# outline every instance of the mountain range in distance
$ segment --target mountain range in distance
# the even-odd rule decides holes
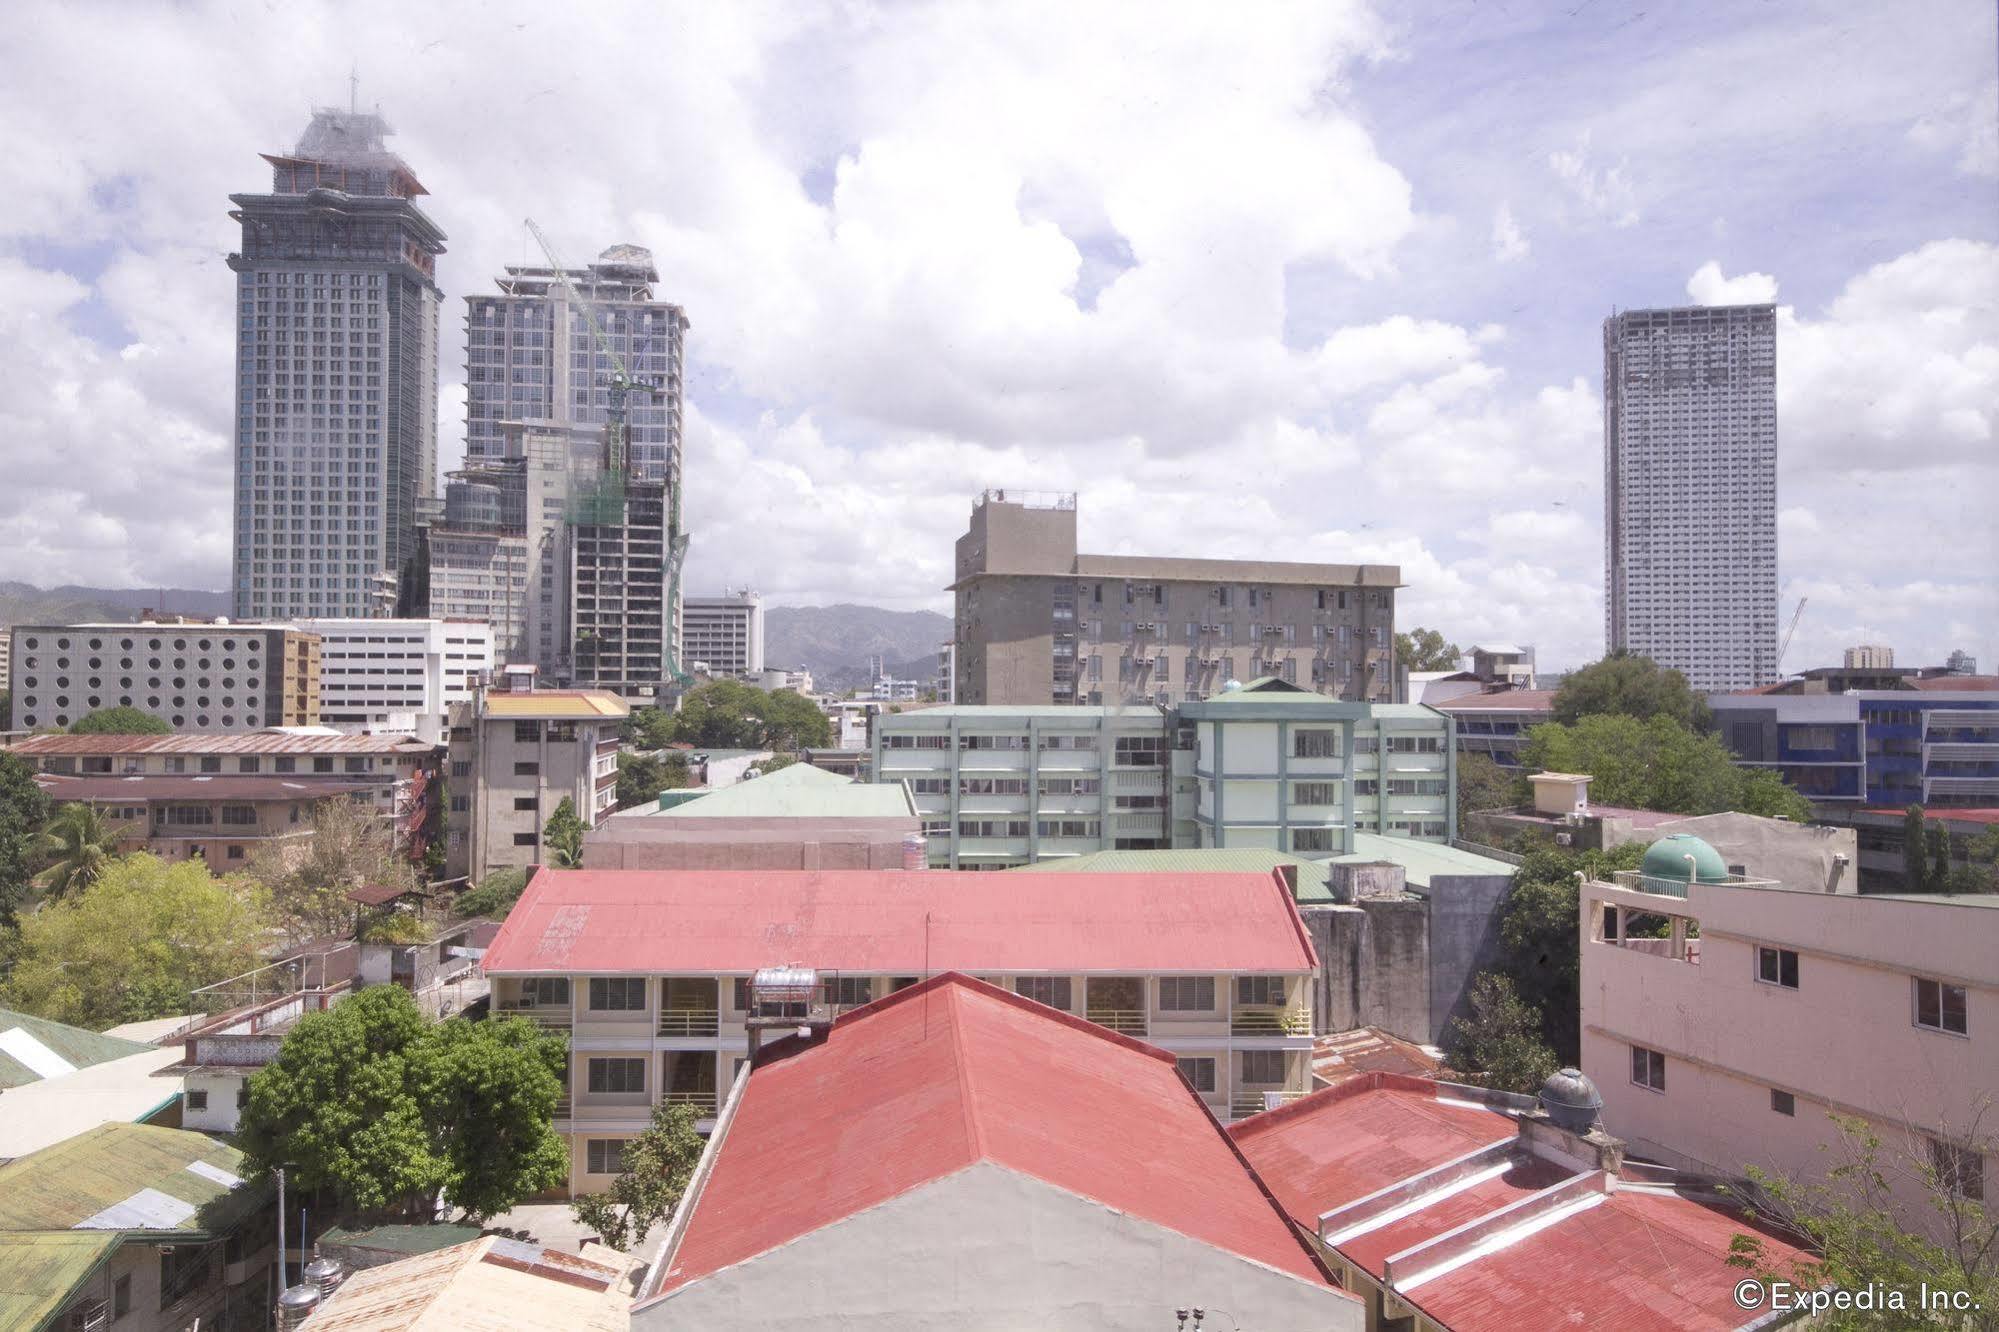
[[[899,611],[853,603],[818,607],[771,606],[765,608],[765,660],[769,666],[810,671],[820,688],[843,688],[868,683],[870,660],[883,659],[890,676],[928,681],[934,677],[938,645],[952,635],[952,618],[934,611]],[[67,585],[45,589],[21,582],[0,582],[0,627],[16,624],[118,623],[135,621],[144,610],[210,617],[229,613],[227,592],[177,588],[118,589]]]

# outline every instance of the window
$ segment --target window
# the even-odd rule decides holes
[[[519,777],[538,776],[540,771],[538,762],[528,761],[524,762],[516,762],[513,766],[513,775]]]
[[[588,1007],[596,1011],[643,1011],[646,1007],[646,980],[642,977],[598,977],[590,979]]]
[[[1293,746],[1293,757],[1310,759],[1339,757],[1339,730],[1330,728],[1296,729],[1292,734]]]
[[[1798,954],[1794,950],[1765,946],[1757,946],[1757,982],[1794,989],[1799,988],[1798,967]]]
[[[1216,1089],[1216,1060],[1211,1057],[1183,1057],[1175,1060],[1181,1074],[1198,1093],[1213,1093]]]
[[[313,773],[333,773],[333,761],[331,757],[321,757],[313,758]]]
[[[1159,1005],[1162,1012],[1210,1012],[1216,1008],[1214,977],[1162,977],[1159,981]]]
[[[823,1002],[833,1006],[850,1007],[869,1003],[872,998],[872,985],[870,977],[837,977],[826,979],[822,984]]]
[[[1794,1117],[1796,1112],[1794,1094],[1772,1088],[1770,1095],[1771,1111],[1789,1117]]]
[[[1072,1007],[1072,983],[1070,977],[1017,977],[1015,983],[1015,989],[1017,994],[1048,1006],[1066,1011]]]
[[[519,847],[532,847],[538,845],[538,835],[533,832],[515,832],[512,837],[512,845]]]
[[[1292,830],[1292,851],[1297,852],[1329,852],[1337,850],[1335,843],[1335,830],[1330,828],[1298,828]]]
[[[208,1106],[208,1092],[204,1089],[189,1089],[184,1094],[184,1103],[186,1110],[205,1111]]]
[[[1665,1090],[1665,1066],[1663,1053],[1634,1045],[1632,1049],[1632,1083],[1660,1092]]]
[[[592,1139],[587,1142],[586,1152],[587,1156],[586,1164],[587,1174],[621,1174],[624,1170],[623,1156],[629,1140],[619,1139]]]
[[[1966,992],[1964,987],[1921,978],[1914,978],[1915,1026],[1956,1035],[1968,1035],[1966,1004]]]
[[[570,1003],[569,982],[566,977],[539,977],[523,979],[520,984],[521,1002],[523,1007],[568,1007]]]
[[[273,770],[278,773],[294,773],[296,769],[296,758],[289,756],[280,756],[273,759]]]
[[[1285,1080],[1285,1051],[1270,1050],[1266,1051],[1241,1051],[1238,1056],[1241,1062],[1241,1083],[1271,1086],[1281,1086]]]
[[[515,721],[514,726],[514,738],[516,743],[533,744],[538,742],[540,738],[540,723],[535,721]]]
[[[113,1287],[112,1312],[114,1318],[126,1316],[131,1312],[131,1278],[129,1274],[118,1277],[115,1281]]]
[[[646,1060],[642,1058],[606,1057],[588,1059],[587,1087],[590,1093],[619,1094],[643,1094],[646,1090]]]
[[[1293,785],[1293,803],[1300,805],[1334,805],[1340,803],[1339,787],[1337,783],[1329,782],[1301,782]]]
[[[239,761],[239,772],[246,773],[257,773],[260,769],[260,759],[256,757],[241,757]]]
[[[1157,767],[1162,763],[1165,744],[1163,736],[1118,737],[1115,742],[1114,761],[1119,766]]]
[[[1279,976],[1243,976],[1236,979],[1236,1003],[1244,1005],[1281,1006],[1286,1002],[1285,978]]]
[[[516,797],[513,802],[514,811],[523,811],[532,812],[537,810],[538,802],[538,797],[531,796]]]
[[[219,773],[221,769],[221,760],[219,756],[202,756],[199,761],[199,768],[201,773]]]
[[[1983,1200],[1983,1155],[1974,1148],[1932,1139],[1929,1144],[1931,1162],[1938,1184],[1954,1196],[1974,1201]]]

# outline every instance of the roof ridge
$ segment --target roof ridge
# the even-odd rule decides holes
[[[990,1160],[986,1133],[977,1111],[978,1102],[962,1019],[963,988],[954,980],[952,984],[939,986],[937,991],[947,1005],[955,1069],[961,1099],[960,1109],[966,1132],[970,1157],[974,1161]],[[953,979],[962,973],[945,973]]]
[[[1317,972],[1320,968],[1320,960],[1297,907],[1296,895],[1291,885],[1286,879],[1283,872],[1285,864],[1271,866],[1268,873],[1282,902],[1294,936],[1303,948],[1309,970]]]

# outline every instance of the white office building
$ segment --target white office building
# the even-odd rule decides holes
[[[298,627],[321,638],[321,723],[349,733],[409,733],[427,741],[442,742],[447,708],[457,702],[471,702],[479,685],[494,669],[494,635],[491,625],[471,620],[411,619],[325,619],[300,621]]]
[[[713,596],[686,596],[682,603],[682,644],[686,661],[705,664],[711,676],[737,676],[760,675],[764,669],[764,617],[760,594],[748,588]]]
[[[1682,672],[1696,690],[1751,688],[1777,679],[1777,610],[1775,306],[1764,305],[1623,311],[1604,322],[1606,641],[1609,651],[1628,651]]]

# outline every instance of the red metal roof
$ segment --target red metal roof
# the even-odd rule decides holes
[[[236,734],[112,735],[43,734],[28,737],[9,747],[10,752],[29,757],[159,754],[197,755],[216,754],[262,755],[267,754],[355,755],[427,753],[438,747],[403,735],[305,735],[265,731]]]
[[[35,780],[53,800],[102,803],[213,799],[250,802],[274,800],[306,800],[326,798],[356,791],[381,790],[382,779],[284,774],[213,775],[144,774],[128,776],[78,776],[38,773]]]
[[[1979,808],[1940,806],[1925,807],[1926,817],[1931,820],[1949,822],[1967,822],[1985,824],[1999,823],[1999,808]],[[1906,807],[1867,807],[1860,812],[1899,819],[1906,817]]]
[[[1460,696],[1428,705],[1446,712],[1483,711],[1551,712],[1556,694],[1555,690],[1502,690]]]
[[[1317,960],[1291,897],[1276,873],[1163,872],[1090,875],[1086,885],[1069,875],[1008,875],[1003,886],[987,875],[948,870],[736,871],[542,870],[535,874],[484,961],[487,974],[750,973],[761,967],[789,963],[853,973],[926,975],[948,970],[1009,973],[1216,972],[1298,973],[1313,970]]]
[[[947,974],[847,1014],[816,1045],[794,1040],[771,1049],[722,1127],[710,1171],[657,1289],[669,1292],[984,1160],[1318,1285],[1335,1287],[1257,1176],[1178,1072],[1172,1055],[959,974]],[[898,1256],[881,1254],[885,1274]]]
[[[1976,692],[1999,691],[1999,675],[1966,676],[1939,676],[1909,679],[1905,682],[1917,690],[1941,692]]]

